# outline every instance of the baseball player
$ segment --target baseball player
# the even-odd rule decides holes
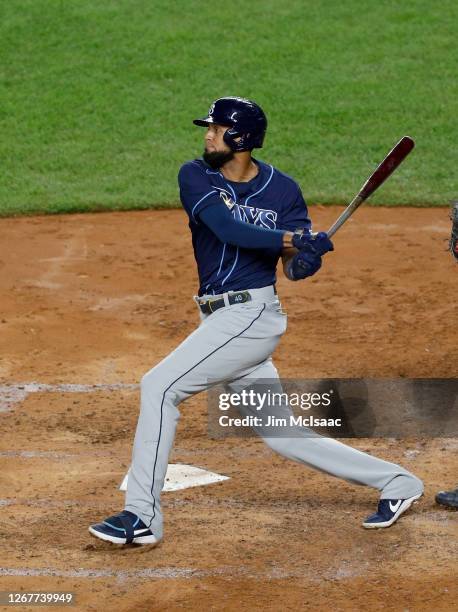
[[[219,383],[241,389],[246,381],[255,379],[277,381],[274,392],[282,389],[271,356],[286,328],[286,316],[282,310],[275,287],[277,262],[282,257],[284,274],[292,281],[300,281],[317,273],[321,266],[323,256],[334,248],[326,233],[313,234],[305,202],[298,184],[291,178],[272,166],[252,157],[252,149],[262,147],[267,127],[266,115],[256,103],[239,97],[224,97],[215,101],[204,118],[194,120],[195,125],[205,127],[205,151],[202,158],[184,164],[178,174],[181,202],[188,216],[200,284],[196,301],[201,320],[200,326],[168,356],[143,376],[141,383],[141,406],[135,438],[124,511],[90,527],[90,533],[103,540],[121,544],[155,544],[163,538],[161,494],[179,415],[178,405],[191,396]],[[424,493],[422,481],[403,468],[297,426],[293,437],[271,437],[262,427],[257,432],[271,448],[285,457],[351,482],[376,488],[382,493],[376,512],[364,521],[363,526],[368,528],[389,527]],[[240,406],[239,410],[244,417],[254,409]]]

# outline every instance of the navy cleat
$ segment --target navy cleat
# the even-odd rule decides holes
[[[130,511],[125,510],[99,523],[89,526],[89,532],[97,538],[117,544],[137,544],[141,545],[150,544],[157,544],[159,541],[153,534],[140,518]]]
[[[458,508],[458,488],[453,491],[441,491],[436,495],[435,499],[438,504],[448,507],[453,508]]]
[[[385,528],[391,526],[405,511],[409,509],[412,504],[422,496],[422,493],[405,499],[380,499],[377,512],[368,517],[362,524],[364,528]]]

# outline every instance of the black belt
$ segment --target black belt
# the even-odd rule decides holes
[[[203,314],[210,314],[223,307],[226,305],[223,298],[211,299],[211,298],[199,304],[200,309]],[[231,305],[248,302],[252,300],[250,293],[247,291],[243,291],[239,292],[236,292],[228,295],[228,301],[229,305]]]

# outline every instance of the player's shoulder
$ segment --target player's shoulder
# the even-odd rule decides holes
[[[296,193],[300,189],[299,185],[296,180],[289,175],[283,172],[276,167],[272,165],[266,163],[260,160],[256,160],[260,167],[262,172],[267,176],[271,176],[272,182],[278,187],[287,191]]]
[[[275,167],[274,170],[274,175],[278,181],[282,183],[285,187],[295,192],[301,189],[298,183],[294,178],[282,171]]]
[[[182,164],[178,173],[178,182],[191,182],[200,180],[206,176],[206,170],[207,166],[202,159],[194,159],[186,162]]]
[[[179,172],[204,172],[205,174],[205,169],[208,167],[202,159],[198,158],[184,162],[181,166]]]

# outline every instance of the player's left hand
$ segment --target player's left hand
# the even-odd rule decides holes
[[[292,245],[300,251],[304,251],[321,256],[330,251],[334,250],[333,244],[325,232],[318,232],[316,235],[307,230],[298,229],[294,233],[292,239]]]
[[[312,245],[317,253],[322,256],[326,253],[334,250],[334,246],[332,242],[329,238],[326,232],[318,232],[313,238]]]

